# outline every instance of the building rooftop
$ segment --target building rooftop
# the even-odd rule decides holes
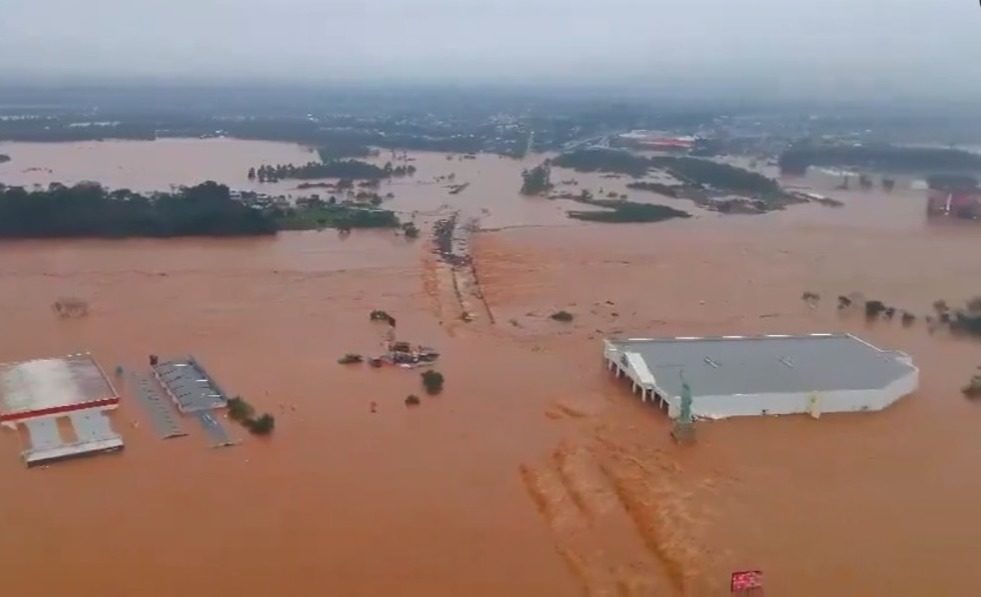
[[[624,340],[608,340],[609,346],[616,350],[661,392],[670,396],[681,395],[682,373],[694,396],[738,396],[742,394],[825,392],[882,388],[916,371],[909,357],[902,352],[884,351],[850,334],[813,334],[802,336],[770,335],[766,336],[685,337],[673,338],[635,338]]]
[[[153,367],[154,371],[160,381],[176,403],[180,412],[189,413],[223,407],[227,405],[227,397],[213,378],[208,375],[203,366],[192,357],[186,359],[164,362]]]
[[[74,457],[121,450],[124,444],[122,438],[112,430],[108,419],[100,410],[81,410],[68,413],[68,417],[74,429],[77,441],[65,442],[61,435],[55,418],[32,418],[24,421],[24,425],[27,429],[30,445],[22,454],[27,465],[31,466]]]
[[[118,401],[118,395],[94,359],[90,355],[80,354],[61,358],[39,359],[15,363],[0,364],[0,421],[8,421],[110,404]]]

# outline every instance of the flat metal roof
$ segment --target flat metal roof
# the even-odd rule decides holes
[[[158,378],[171,394],[177,402],[180,412],[189,413],[223,407],[227,404],[227,397],[213,378],[209,375],[201,364],[192,357],[186,359],[170,361],[158,364],[154,368]]]
[[[620,353],[639,355],[651,373],[660,392],[673,397],[681,394],[682,372],[694,396],[707,396],[778,393],[822,392],[849,390],[865,390],[882,388],[916,370],[908,356],[900,352],[882,350],[850,334],[813,334],[798,336],[787,335],[700,337],[609,339],[610,345]]]
[[[28,466],[84,455],[121,450],[123,446],[123,439],[111,429],[109,419],[98,409],[87,409],[68,413],[78,441],[70,443],[65,442],[61,436],[55,418],[30,418],[23,422],[29,433],[30,447],[21,453]]]
[[[163,439],[187,435],[181,428],[178,416],[171,405],[170,400],[165,397],[157,382],[142,374],[130,374],[131,385],[136,388],[135,395],[149,417],[154,428],[159,436]]]
[[[64,411],[92,406],[102,401],[113,401],[118,399],[116,392],[94,359],[86,353],[59,358],[39,359],[15,363],[0,364],[0,418],[13,419],[36,414]]]

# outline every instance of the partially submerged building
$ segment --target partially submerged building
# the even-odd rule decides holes
[[[227,406],[228,397],[200,363],[193,357],[168,361],[156,364],[153,368],[154,375],[163,387],[180,412],[185,414],[206,411]]]
[[[918,370],[905,353],[880,349],[851,334],[792,335],[607,339],[604,343],[604,357],[610,369],[631,381],[634,391],[666,411],[673,419],[679,415],[682,386],[686,381],[692,392],[692,412],[695,417],[718,419],[736,416],[865,411],[883,409],[916,390],[918,385]]]
[[[76,456],[121,450],[123,446],[122,438],[113,431],[103,411],[118,407],[119,396],[112,384],[96,361],[89,354],[77,354],[59,358],[38,359],[13,363],[0,364],[0,423],[14,429],[22,425],[27,431],[30,446],[21,455],[29,466]],[[74,429],[75,441],[65,441],[59,430],[57,419],[66,416]]]
[[[943,189],[931,189],[928,196],[927,213],[931,216],[944,216],[965,219],[981,219],[981,190],[975,189],[959,189],[955,190]]]
[[[111,383],[93,358],[87,354],[76,354],[61,358],[38,359],[20,362],[0,364],[0,422],[11,426],[23,420],[50,415],[64,414],[72,411],[93,408],[114,408],[118,405],[119,397]]]

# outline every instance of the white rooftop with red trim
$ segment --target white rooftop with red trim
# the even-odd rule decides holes
[[[14,363],[0,364],[0,422],[13,423],[34,417],[55,415],[83,409],[101,407],[110,408],[118,405],[119,395],[94,358],[87,354],[76,354],[60,358],[38,359]]]

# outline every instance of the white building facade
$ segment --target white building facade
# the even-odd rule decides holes
[[[696,418],[719,419],[738,416],[780,415],[806,413],[817,416],[823,413],[871,411],[882,410],[918,388],[919,373],[909,356],[902,352],[882,350],[850,334],[813,334],[800,336],[785,335],[610,339],[604,340],[604,358],[609,369],[630,381],[633,389],[643,400],[652,402],[675,418],[679,415],[682,384],[687,382],[692,392],[692,413]]]

